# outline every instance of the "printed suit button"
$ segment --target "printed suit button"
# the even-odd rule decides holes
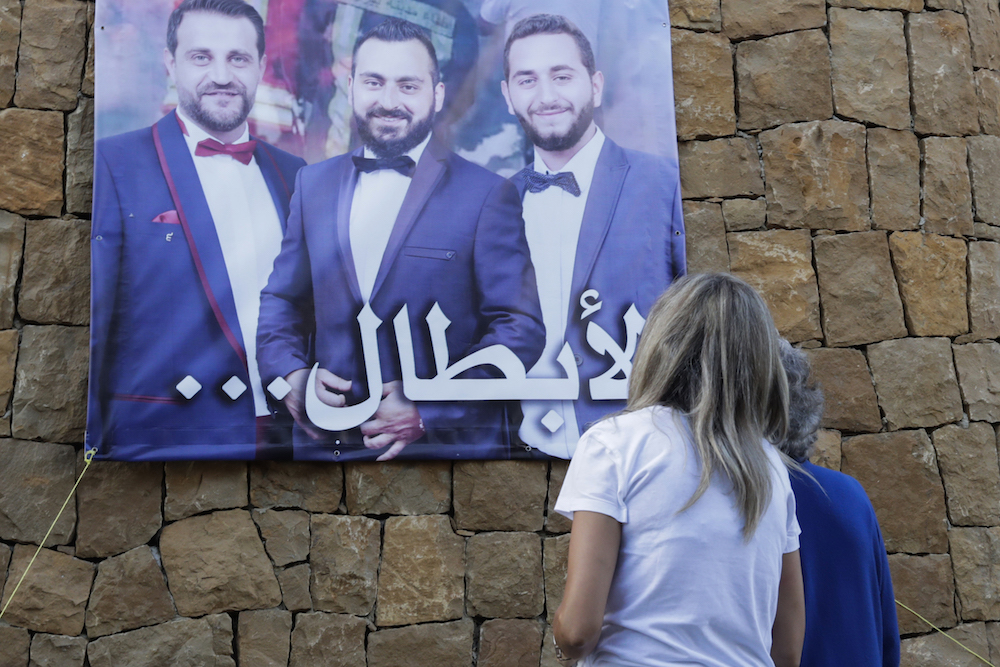
[[[583,361],[582,356],[578,354],[574,354],[574,359],[577,366],[582,366]]]
[[[244,394],[247,388],[245,384],[236,376],[232,376],[222,387],[223,391],[234,401]]]
[[[199,392],[202,387],[202,385],[190,375],[188,375],[177,384],[176,388],[185,398],[190,400],[192,398]]]
[[[270,383],[267,387],[268,392],[276,399],[280,401],[284,399],[291,390],[291,386],[282,377],[278,377]]]

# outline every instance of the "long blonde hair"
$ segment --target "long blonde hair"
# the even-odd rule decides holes
[[[731,481],[737,506],[744,521],[743,534],[747,541],[753,535],[771,497],[771,477],[769,461],[761,442],[765,436],[773,442],[783,439],[788,423],[788,386],[779,355],[779,337],[764,300],[746,283],[728,274],[699,274],[678,279],[656,302],[649,315],[639,344],[630,378],[627,412],[657,405],[667,405],[688,416],[701,467],[699,487],[681,511],[693,505],[707,489],[714,472],[722,473]]]

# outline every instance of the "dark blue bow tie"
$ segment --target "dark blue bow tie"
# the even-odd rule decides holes
[[[357,169],[362,172],[369,173],[384,169],[389,169],[394,170],[403,175],[412,178],[416,165],[414,161],[411,157],[404,155],[389,158],[367,158],[359,156],[352,156],[352,159]]]
[[[561,172],[554,174],[547,174],[539,172],[530,167],[527,167],[521,172],[526,180],[529,192],[538,193],[543,191],[552,186],[558,187],[575,197],[581,196],[581,190],[572,172]]]

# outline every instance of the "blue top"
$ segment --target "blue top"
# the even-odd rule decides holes
[[[801,667],[841,667],[848,665],[879,667],[898,667],[900,660],[900,645],[895,604],[885,547],[873,508],[860,483],[850,476],[805,462],[803,467],[816,481],[795,472],[789,473],[796,502],[796,515],[801,528],[800,549],[805,594],[806,629]]]

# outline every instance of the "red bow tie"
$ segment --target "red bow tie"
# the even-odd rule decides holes
[[[223,154],[228,155],[245,165],[249,165],[252,158],[257,142],[253,140],[237,144],[225,144],[213,139],[205,139],[197,144],[195,152],[195,156],[210,156]]]

